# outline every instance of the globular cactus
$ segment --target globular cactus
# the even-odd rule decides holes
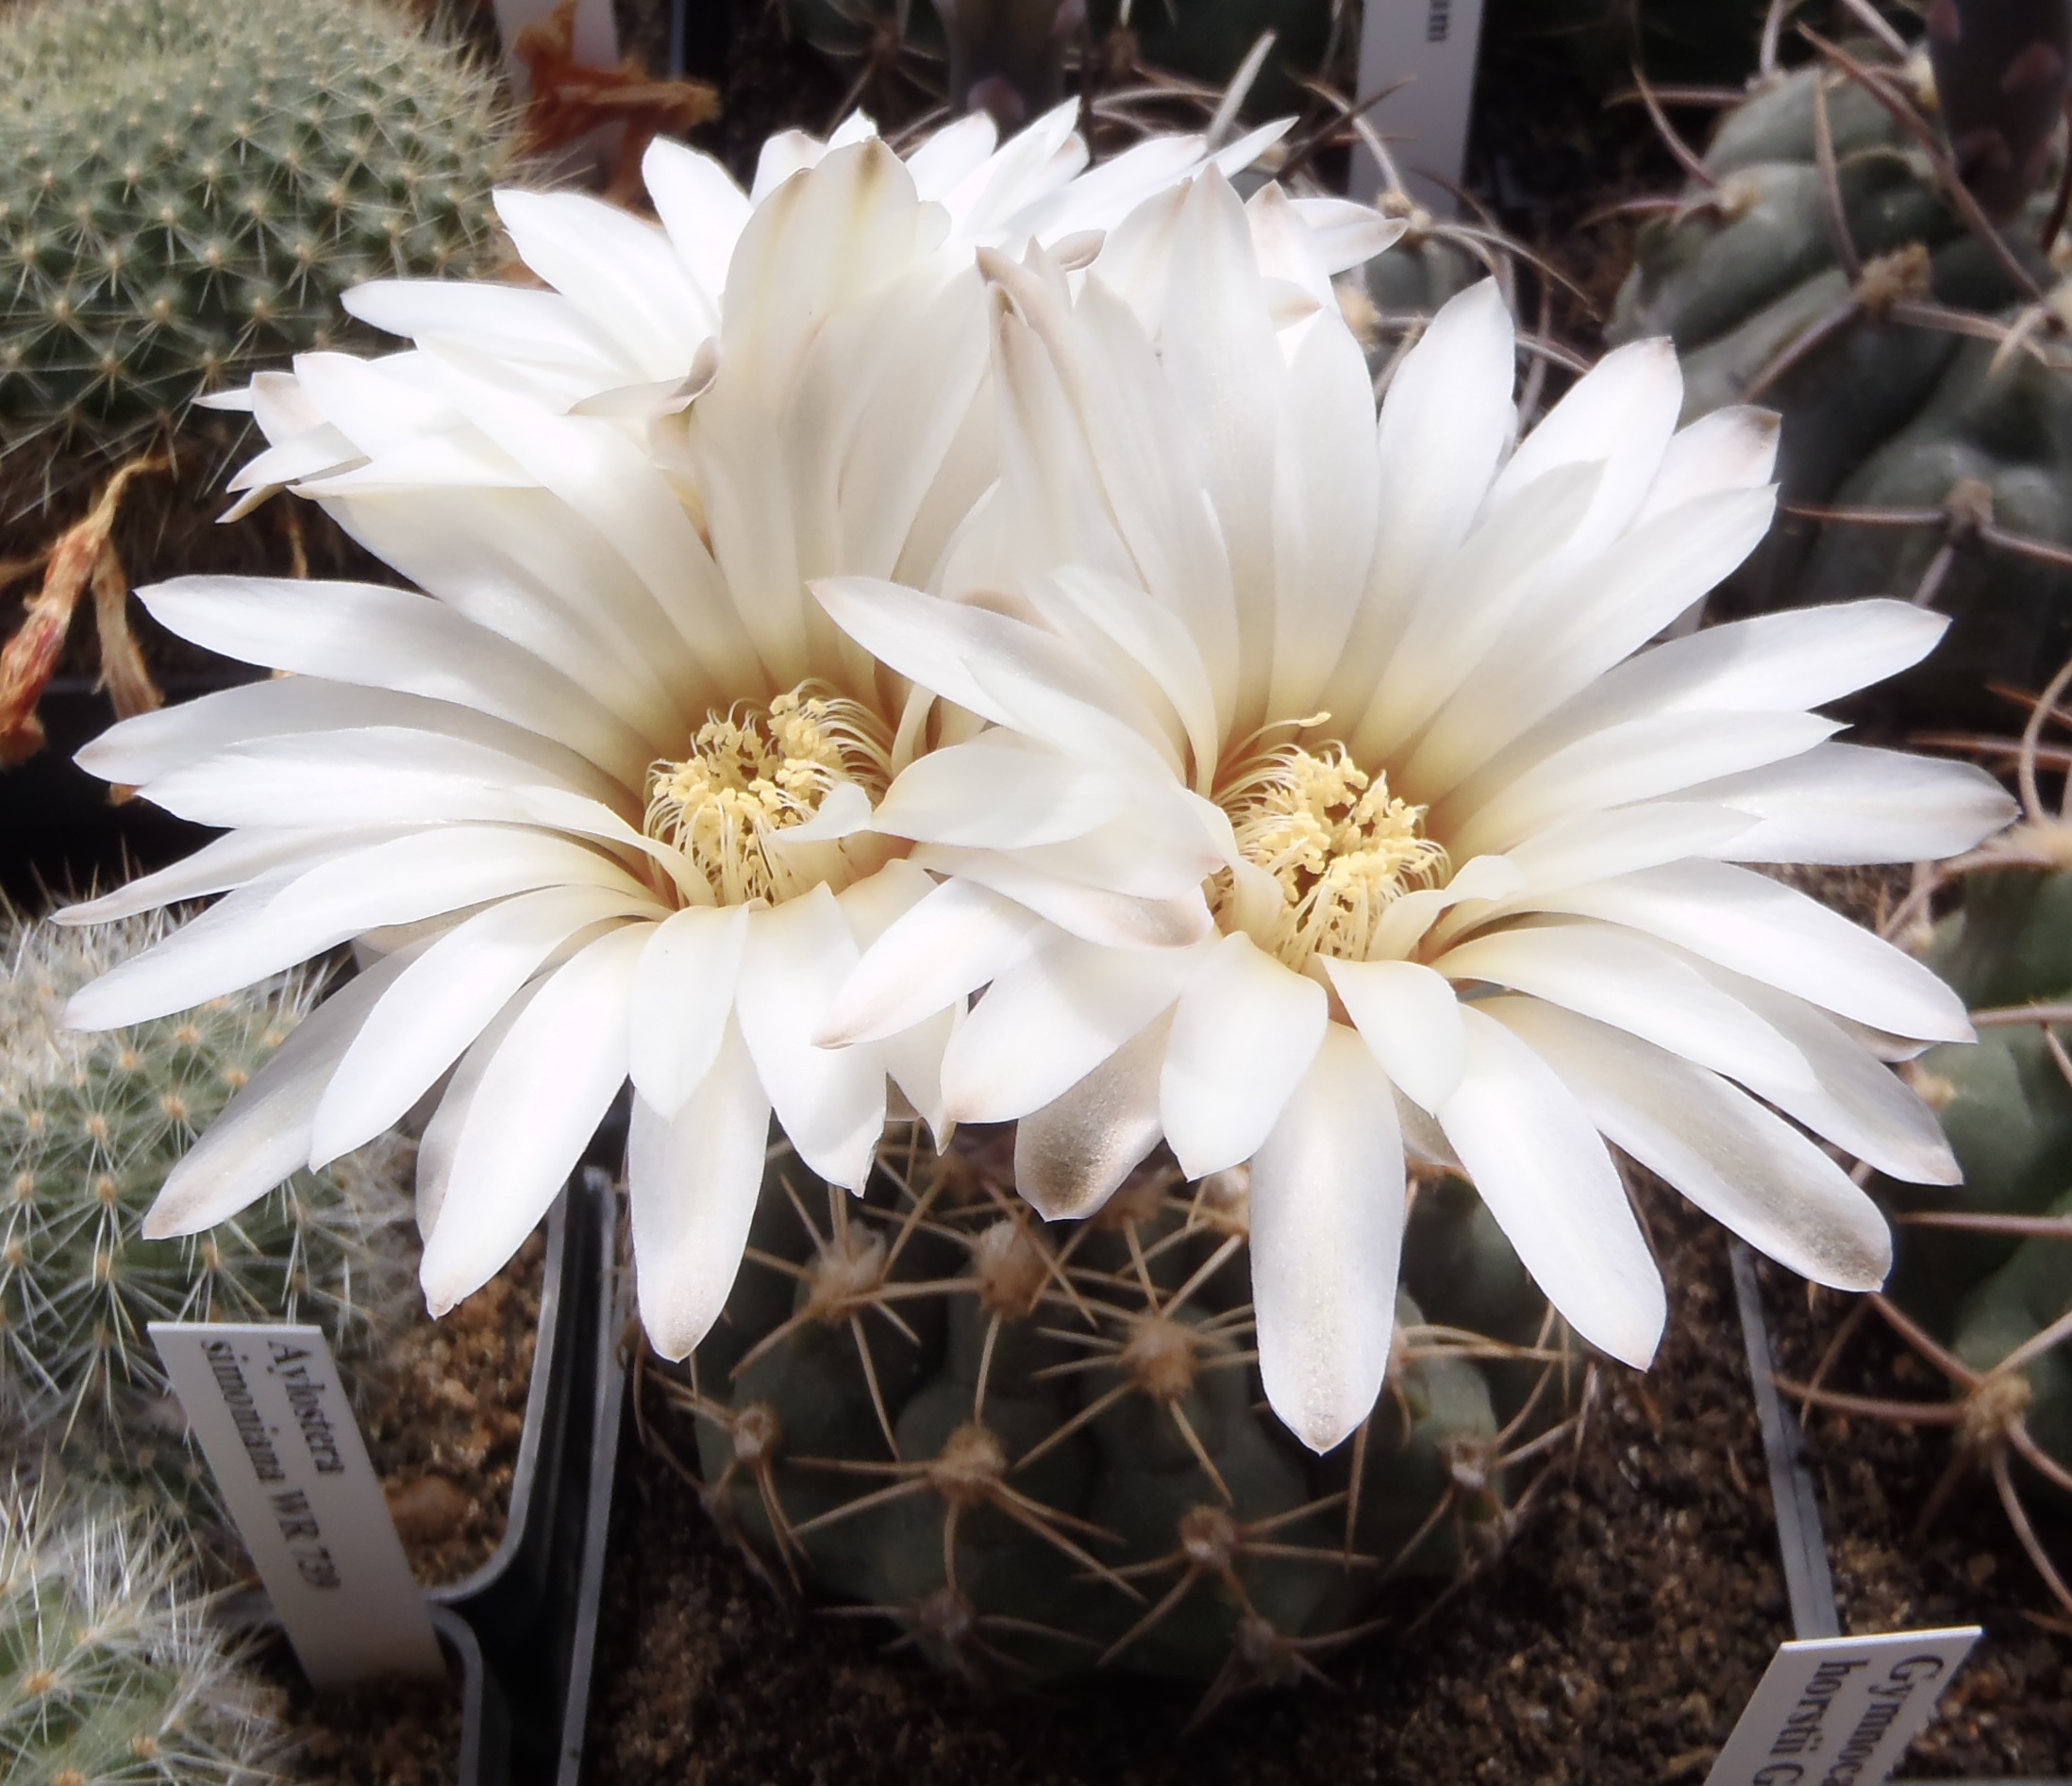
[[[1755,402],[1782,413],[1780,525],[1714,598],[1724,610],[1743,612],[1877,595],[1913,596],[1954,616],[1951,633],[1926,664],[1889,684],[1879,699],[1897,720],[1996,724],[1990,682],[2034,689],[2072,648],[2072,365],[2062,343],[2072,294],[2052,254],[2055,126],[2071,47],[2064,1],[1982,8],[1938,0],[1926,45],[1871,40],[1828,45],[1813,65],[1769,76],[1722,119],[1685,187],[1644,230],[1610,330],[1615,342],[1666,334],[1677,343],[1686,381],[1685,420],[1737,403]],[[1998,95],[1990,119],[1976,116],[1981,92]]]
[[[157,1405],[166,1385],[143,1325],[153,1319],[297,1320],[321,1324],[345,1352],[364,1343],[370,1311],[397,1294],[408,1273],[394,1237],[407,1169],[404,1143],[386,1140],[319,1173],[300,1173],[260,1204],[199,1238],[142,1240],[142,1219],[170,1168],[316,1000],[317,985],[299,975],[129,1029],[89,1035],[61,1029],[58,1019],[69,993],[165,932],[162,918],[136,919],[87,931],[28,925],[9,914],[6,982],[0,982],[0,1402],[33,1426],[70,1431],[78,1444],[153,1449],[180,1429]]]
[[[167,1530],[133,1511],[40,1494],[19,1477],[0,1484],[0,1774],[13,1786],[250,1786],[274,1778],[290,1746],[268,1694],[231,1642],[206,1618],[184,1557]]]
[[[2072,1027],[2047,1021],[2072,1002],[2072,869],[2057,868],[2067,834],[2063,820],[2041,817],[2008,834],[1963,876],[1963,906],[1935,927],[1926,957],[1984,1020],[1976,1044],[1935,1047],[1903,1069],[1940,1119],[1964,1176],[1961,1185],[1936,1188],[1879,1182],[1878,1193],[1898,1213],[1897,1270],[1878,1306],[1902,1341],[1947,1379],[1949,1398],[1942,1403],[1876,1399],[1814,1385],[1799,1387],[1809,1404],[1952,1432],[1952,1462],[1919,1515],[1925,1532],[1965,1474],[1987,1474],[2019,1540],[2055,1597],[2072,1612],[2072,1585],[2025,1509],[2035,1488],[2072,1496],[2072,1055],[2065,1048]],[[2023,777],[2032,793],[2032,757]]]
[[[0,13],[0,488],[17,507],[60,462],[88,470],[183,422],[197,396],[246,384],[253,373],[300,351],[359,339],[337,301],[345,287],[375,276],[484,274],[499,256],[490,190],[510,162],[515,136],[493,74],[389,0],[30,0]]]
[[[766,1571],[896,1620],[909,1643],[959,1671],[1023,1683],[1061,1680],[1105,1665],[1208,1686],[1210,1697],[1316,1671],[1316,1659],[1360,1632],[1388,1581],[1452,1576],[1499,1549],[1515,1525],[1522,1456],[1544,1457],[1564,1409],[1561,1331],[1472,1196],[1425,1186],[1408,1242],[1395,1360],[1379,1406],[1361,1433],[1321,1459],[1300,1447],[1265,1409],[1253,1344],[1243,1170],[1189,1186],[1170,1165],[1145,1167],[1092,1219],[1044,1226],[1012,1193],[1009,1142],[963,1137],[946,1156],[891,1143],[865,1198],[830,1191],[783,1154],[771,1166],[743,1269],[724,1316],[668,1393],[694,1414],[708,1505]],[[1512,1344],[1464,1331],[1452,1319],[1485,1314],[1510,1328]],[[1450,1294],[1445,1326],[1415,1300],[1430,1283],[1433,1310]]]

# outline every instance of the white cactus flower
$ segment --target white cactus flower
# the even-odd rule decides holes
[[[943,883],[877,940],[819,1034],[861,1044],[989,985],[948,1045],[941,1081],[950,1120],[1017,1120],[1020,1189],[1047,1216],[1086,1215],[1162,1137],[1190,1178],[1249,1163],[1253,1281],[1263,1377],[1280,1418],[1320,1451],[1344,1439],[1374,1405],[1388,1362],[1410,1146],[1464,1169],[1545,1292],[1585,1339],[1636,1366],[1650,1360],[1665,1317],[1663,1287],[1606,1143],[1621,1147],[1760,1248],[1818,1282],[1864,1290],[1889,1269],[1889,1234],[1872,1201],[1796,1123],[1900,1178],[1948,1183],[1957,1170],[1933,1117],[1882,1063],[1970,1032],[1960,1000],[1901,952],[1746,864],[1898,862],[1962,851],[2014,815],[2004,793],[1978,769],[1830,742],[1842,725],[1812,709],[1918,660],[1947,623],[1896,600],[1784,612],[1649,643],[1743,559],[1770,524],[1775,418],[1734,409],[1678,429],[1681,379],[1664,342],[1614,352],[1520,441],[1512,321],[1494,284],[1457,297],[1397,367],[1379,414],[1358,348],[1333,318],[1278,340],[1241,208],[1212,173],[1195,182],[1179,224],[1158,339],[1093,275],[1075,297],[1042,264],[993,260],[1003,476],[976,538],[931,593],[860,577],[816,583],[815,594],[860,644],[991,727],[903,771],[875,814]],[[1115,900],[1166,902],[1174,945],[1133,947],[1111,920]]]
[[[902,161],[872,135],[826,150],[800,138],[774,144],[752,197],[690,151],[658,144],[647,168],[667,232],[580,197],[506,195],[505,213],[530,261],[560,293],[466,284],[373,288],[361,313],[419,334],[417,350],[377,361],[313,354],[255,393],[275,442],[250,481],[312,495],[421,589],[192,576],[141,593],[161,625],[222,655],[290,674],[122,724],[81,753],[84,766],[192,821],[231,829],[190,860],[66,914],[86,923],[222,892],[213,909],[76,995],[67,1021],[100,1029],[186,1008],[358,939],[383,955],[316,1010],[168,1178],[147,1231],[189,1233],[221,1221],[296,1168],[350,1151],[439,1091],[419,1160],[424,1289],[438,1312],[484,1283],[535,1225],[623,1084],[632,1078],[631,1206],[643,1317],[660,1349],[681,1357],[717,1315],[736,1272],[760,1181],[772,1108],[803,1160],[832,1182],[861,1190],[886,1124],[888,1074],[914,1108],[940,1125],[939,1059],[956,1014],[944,1007],[877,1045],[830,1053],[810,1037],[864,946],[933,884],[867,822],[889,781],[934,741],[906,724],[910,693],[818,610],[804,579],[843,570],[927,579],[991,477],[985,294],[973,245],[1113,223],[1122,202],[1201,164],[1199,142],[1158,142],[1074,181],[1084,156],[1059,114],[994,154],[990,124],[967,120]],[[1252,215],[1300,285],[1329,260],[1304,218],[1342,245],[1389,229],[1351,206],[1301,214],[1268,190]],[[1169,203],[1101,239],[1152,265]]]

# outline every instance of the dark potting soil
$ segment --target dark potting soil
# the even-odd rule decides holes
[[[295,1786],[450,1786],[458,1778],[462,1728],[462,1689],[458,1670],[444,1681],[383,1681],[347,1691],[319,1694],[309,1688],[283,1642],[267,1658],[268,1670],[283,1688],[286,1712],[300,1745],[287,1774]]]
[[[536,1346],[544,1276],[544,1230],[531,1236],[503,1273],[436,1322],[412,1294],[408,1320],[380,1361],[378,1380],[362,1420],[368,1446],[415,1574],[426,1585],[457,1581],[490,1560],[506,1531]]]
[[[1819,1494],[1843,1629],[1863,1632],[1981,1623],[1987,1632],[1943,1703],[1940,1718],[1918,1741],[1906,1771],[1921,1777],[2036,1777],[2072,1774],[2072,1631],[2017,1541],[1983,1472],[1973,1474],[1923,1533],[1916,1524],[1953,1456],[1947,1428],[1813,1410],[1806,1421],[1807,1446]],[[1873,1314],[1863,1320],[1824,1381],[1835,1390],[1884,1399],[1947,1405],[1947,1381]],[[1761,1270],[1780,1376],[1809,1380],[1857,1298],[1817,1291],[1766,1263]],[[2072,1560],[2072,1520],[2017,1463],[2026,1507],[2048,1553]]]
[[[1415,1627],[1420,1606],[1402,1604],[1382,1634],[1326,1661],[1333,1688],[1309,1686],[1231,1701],[1190,1733],[1191,1700],[1134,1679],[1052,1700],[981,1691],[886,1648],[892,1627],[819,1614],[780,1600],[714,1532],[691,1485],[629,1431],[614,1513],[584,1778],[594,1786],[944,1786],[981,1779],[1023,1786],[1074,1786],[1095,1779],[1143,1786],[1272,1786],[1321,1780],[1452,1786],[1498,1780],[1624,1786],[1701,1778],[1779,1641],[1789,1635],[1763,1463],[1720,1231],[1664,1193],[1642,1196],[1671,1285],[1671,1325],[1659,1364],[1646,1377],[1610,1366],[1568,1472],[1552,1478],[1509,1555]],[[689,1427],[660,1427],[678,1455],[695,1456]]]

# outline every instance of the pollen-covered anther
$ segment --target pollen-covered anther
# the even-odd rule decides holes
[[[1262,934],[1257,924],[1240,926],[1238,892],[1229,874],[1215,877],[1211,902],[1224,929],[1245,928],[1294,971],[1302,972],[1313,955],[1356,961],[1369,959],[1377,926],[1386,910],[1407,892],[1442,884],[1450,871],[1445,849],[1422,831],[1427,810],[1392,796],[1384,775],[1364,772],[1341,744],[1326,743],[1313,750],[1292,744],[1253,759],[1216,796],[1232,825],[1239,852],[1279,885],[1284,902]]]
[[[761,709],[739,704],[724,716],[713,713],[698,730],[685,759],[657,761],[648,769],[646,834],[683,852],[721,905],[782,902],[829,879],[828,851],[788,852],[776,842],[780,833],[811,821],[837,785],[858,785],[876,802],[892,781],[890,731],[861,704],[808,683],[776,698]]]

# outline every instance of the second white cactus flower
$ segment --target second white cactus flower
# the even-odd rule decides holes
[[[918,843],[910,861],[945,878],[867,951],[819,1040],[865,1043],[989,985],[946,1048],[942,1090],[951,1119],[1020,1122],[1020,1188],[1047,1215],[1088,1214],[1162,1137],[1190,1178],[1250,1162],[1253,1284],[1264,1385],[1281,1419],[1319,1451],[1349,1434],[1375,1403],[1388,1360],[1410,1144],[1463,1167],[1543,1289],[1585,1339],[1636,1366],[1651,1359],[1665,1317],[1663,1287],[1606,1143],[1613,1143],[1759,1247],[1818,1282],[1863,1290],[1886,1275],[1890,1237],[1873,1202],[1796,1123],[1900,1178],[1947,1183],[1956,1170],[1933,1117],[1882,1063],[1970,1031],[1961,1002],[1919,963],[1748,864],[1899,862],[1963,850],[2013,816],[2006,795],[1977,769],[1830,742],[1842,724],[1813,710],[1925,656],[1946,623],[1895,600],[1780,613],[1649,643],[1750,551],[1771,521],[1775,419],[1738,409],[1678,428],[1681,379],[1666,342],[1614,352],[1519,441],[1512,320],[1493,284],[1453,300],[1397,368],[1378,416],[1361,354],[1333,316],[1277,338],[1242,207],[1213,173],[1195,181],[1173,249],[1159,336],[1091,276],[1076,297],[1042,262],[993,263],[1003,479],[933,593],[858,577],[816,584],[821,602],[860,644],[990,727],[895,778],[874,822]],[[1181,941],[1135,946],[1116,917],[1163,900]]]

